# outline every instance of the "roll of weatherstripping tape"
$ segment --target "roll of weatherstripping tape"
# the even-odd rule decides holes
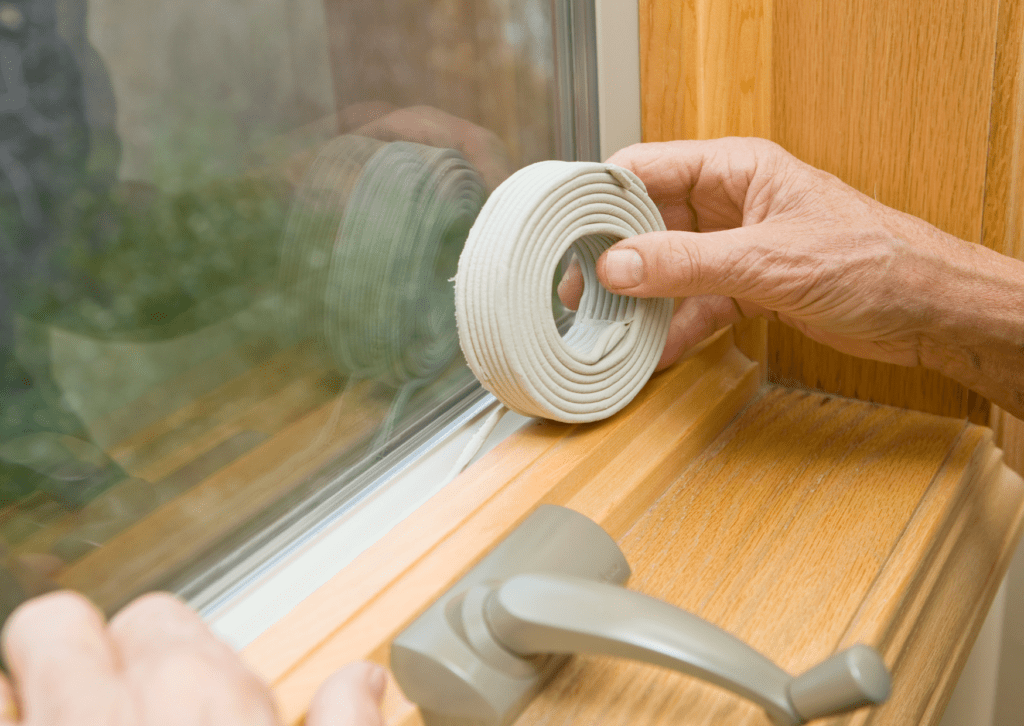
[[[586,422],[604,419],[625,407],[650,378],[663,350],[673,308],[672,299],[643,299],[614,295],[598,283],[594,265],[602,252],[620,239],[665,228],[663,220],[639,178],[625,169],[601,163],[545,161],[526,167],[505,181],[489,198],[471,230],[459,262],[455,288],[456,314],[460,343],[469,365],[483,385],[510,409],[522,414],[569,422]],[[555,325],[552,304],[552,282],[560,260],[571,249],[579,259],[584,277],[584,291],[574,323],[563,339]]]

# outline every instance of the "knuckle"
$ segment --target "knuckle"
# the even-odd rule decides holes
[[[27,629],[30,633],[41,627],[49,628],[55,621],[66,625],[86,627],[103,627],[103,618],[94,604],[78,592],[64,590],[51,593],[28,600],[16,609],[9,618],[4,629],[6,636],[10,637]]]
[[[760,138],[750,138],[746,140],[752,152],[760,159],[777,163],[794,158],[786,149],[777,143],[768,139]]]
[[[674,283],[680,288],[680,292],[691,288],[699,284],[700,278],[700,262],[699,251],[693,246],[674,234],[669,240],[666,250],[666,258],[658,267],[662,269],[671,270]]]
[[[186,648],[173,648],[163,653],[161,657],[148,665],[145,682],[155,689],[167,694],[186,694],[198,701],[225,708],[234,712],[254,712],[264,715],[265,723],[277,723],[275,704],[267,686],[240,665],[225,661],[210,654]]]
[[[156,620],[180,620],[185,619],[192,620],[197,618],[194,612],[174,596],[163,592],[153,592],[141,596],[129,604],[113,618],[111,625],[121,627],[127,623],[139,620],[149,621]]]
[[[728,324],[724,319],[725,317],[720,305],[721,299],[717,298],[706,298],[701,300],[698,309],[698,316],[705,335],[710,335],[718,330]]]
[[[218,690],[227,685],[232,685],[235,680],[227,669],[200,652],[183,648],[173,648],[166,651],[150,665],[154,680],[177,690],[182,687],[206,690]]]

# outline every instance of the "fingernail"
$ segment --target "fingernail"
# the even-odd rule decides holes
[[[625,250],[611,250],[604,255],[604,279],[606,283],[615,288],[630,288],[640,284],[643,278],[643,261],[641,257],[636,251],[629,249]]]

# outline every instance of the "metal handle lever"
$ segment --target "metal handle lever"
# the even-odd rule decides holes
[[[594,653],[630,658],[681,671],[732,691],[762,706],[775,724],[793,726],[815,718],[838,714],[861,706],[885,702],[890,690],[890,676],[877,652],[863,644],[838,653],[799,677],[794,677],[735,636],[690,613],[653,598],[613,585],[577,577],[528,573],[513,577],[493,589],[483,602],[484,617],[491,634],[500,645],[521,656],[549,653]],[[463,621],[473,621],[473,616],[464,612]],[[468,597],[463,608],[479,599]]]
[[[730,690],[761,705],[776,724],[790,726],[886,699],[890,688],[889,675],[875,650],[858,645],[835,655],[796,678],[735,637],[692,614],[623,587],[631,571],[615,541],[594,522],[569,509],[544,504],[394,639],[390,666],[407,696],[419,706],[426,726],[509,726],[573,653],[586,652],[624,656],[676,669]],[[552,657],[525,657],[546,652]]]

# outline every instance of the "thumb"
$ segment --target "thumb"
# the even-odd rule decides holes
[[[328,678],[313,697],[305,722],[306,726],[385,726],[379,705],[384,693],[387,681],[386,671],[380,666],[366,662],[357,662],[349,664]]]
[[[749,273],[760,255],[750,253],[763,245],[754,245],[754,238],[766,225],[760,225],[704,233],[673,231],[649,233],[626,239],[614,245],[601,255],[595,267],[599,280],[610,292],[637,297],[687,297],[697,295],[741,296],[749,281]]]

